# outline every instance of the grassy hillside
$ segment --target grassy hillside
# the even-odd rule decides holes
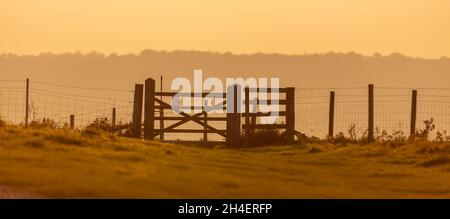
[[[223,146],[206,147],[166,144],[155,141],[145,141],[118,137],[93,130],[81,131],[37,129],[28,129],[9,127],[2,127],[0,131],[0,192],[14,193],[21,197],[95,197],[194,198],[281,198],[336,197],[450,197],[450,145],[423,143],[394,148],[381,145],[359,145],[337,146],[329,144],[318,145],[314,144],[247,148],[227,148]]]

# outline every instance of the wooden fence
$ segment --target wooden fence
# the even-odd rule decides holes
[[[297,91],[292,87],[275,89],[253,88],[242,88],[238,85],[228,87],[225,93],[214,94],[223,98],[222,109],[226,110],[226,114],[211,114],[206,112],[202,106],[189,106],[190,109],[196,109],[202,111],[192,114],[180,112],[176,116],[165,114],[165,110],[173,110],[172,106],[168,101],[164,101],[162,97],[173,98],[178,92],[155,91],[155,80],[149,78],[142,84],[136,84],[133,91],[107,89],[116,92],[134,94],[132,110],[132,116],[127,114],[128,118],[132,117],[132,136],[139,138],[143,135],[144,139],[153,139],[157,137],[162,140],[166,140],[165,133],[194,133],[203,134],[203,141],[208,142],[212,141],[209,136],[213,134],[221,136],[229,146],[237,146],[243,144],[252,144],[252,137],[257,129],[275,129],[282,130],[285,136],[290,142],[294,141],[294,137],[300,133],[295,130],[296,118],[305,119],[307,115],[300,113],[295,114],[296,105],[305,103],[296,103],[299,97],[295,97],[298,92],[304,92],[305,88]],[[28,127],[30,110],[35,102],[30,103],[31,91],[38,95],[43,95],[46,99],[50,92],[37,86],[39,85],[74,88],[73,86],[55,85],[42,82],[34,82],[34,87],[30,88],[30,80],[26,79],[25,83],[24,96],[24,125]],[[367,88],[367,96],[364,87],[357,87],[365,92],[362,97],[365,106],[367,102],[367,115],[363,120],[368,122],[364,126],[369,141],[374,141],[374,89],[374,85],[369,84]],[[407,115],[409,122],[409,136],[414,136],[416,132],[416,122],[418,117],[418,93],[417,89],[380,87],[379,89],[399,89],[407,91],[408,99],[406,103],[408,109],[410,104],[410,115]],[[341,91],[337,88],[337,92],[331,88],[325,88],[330,91],[329,96],[329,104],[325,98],[324,102],[328,107],[328,130],[324,135],[331,137],[336,135],[336,118],[341,118],[339,113],[336,117],[335,100]],[[277,124],[258,124],[258,118],[270,116],[268,112],[258,112],[250,108],[257,109],[261,104],[278,105],[281,110],[276,114],[285,122]],[[280,98],[263,100],[257,99],[251,99],[252,93],[259,97],[260,93],[279,93]],[[75,118],[81,114],[74,112],[67,114],[69,128],[75,128]],[[430,94],[422,93],[420,97],[450,97],[436,93],[436,88],[430,89]],[[181,93],[182,96],[205,97],[212,94],[208,92],[192,93]],[[111,125],[116,126],[116,105],[112,109]],[[187,123],[194,123],[202,127],[197,129],[189,128],[180,128]],[[422,116],[429,116],[422,108],[419,112]],[[70,97],[85,98],[85,96],[70,94]],[[103,90],[98,88],[76,88],[80,89]],[[243,103],[244,109],[239,109]],[[448,112],[444,108],[442,113]],[[13,83],[22,83],[21,80]],[[172,124],[167,125],[170,120]],[[421,101],[426,103],[426,99]],[[222,125],[213,125],[218,123]],[[159,124],[156,128],[155,124]]]
[[[289,142],[293,142],[296,135],[302,134],[295,130],[295,88],[291,87],[275,89],[265,88],[250,88],[246,87],[244,90],[244,105],[245,109],[241,112],[240,108],[241,92],[241,87],[238,85],[228,87],[226,93],[215,94],[224,98],[223,105],[223,109],[227,111],[226,116],[221,117],[208,115],[209,113],[202,111],[191,115],[180,111],[179,116],[166,116],[163,110],[173,110],[171,104],[163,101],[161,97],[172,97],[178,94],[185,96],[197,97],[200,96],[205,97],[211,93],[207,92],[197,93],[155,92],[155,80],[150,78],[145,81],[145,92],[144,85],[138,83],[135,87],[133,118],[133,128],[136,137],[141,137],[141,125],[142,106],[144,106],[144,124],[143,133],[144,139],[150,140],[159,136],[159,140],[165,140],[164,133],[203,133],[203,141],[208,141],[208,134],[217,134],[223,137],[229,146],[238,146],[242,144],[252,144],[252,135],[259,129],[279,129],[283,130],[283,134]],[[259,94],[263,92],[270,93],[277,92],[281,95],[284,95],[284,99],[266,99],[264,104],[277,104],[285,110],[277,112],[278,116],[284,117],[284,123],[280,124],[257,124],[257,118],[260,117],[270,116],[270,113],[258,112],[251,112],[250,107],[252,106],[256,108],[262,101],[257,98],[251,101],[250,94],[255,93]],[[368,104],[367,133],[368,141],[374,141],[374,86],[369,83],[368,88],[367,102]],[[328,137],[334,136],[335,99],[336,91],[330,91],[329,102],[328,129]],[[411,110],[410,137],[415,134],[417,98],[417,90],[412,91]],[[203,129],[184,129],[176,128],[189,122],[193,122],[200,125]],[[210,121],[221,121],[227,129],[221,129],[209,124]],[[175,123],[165,127],[166,121],[176,121]],[[191,109],[202,109],[203,106],[190,106]],[[159,128],[155,128],[155,123],[159,120]],[[232,103],[232,109],[228,109],[229,103]],[[241,129],[243,132],[243,138],[241,138]],[[142,99],[145,95],[145,101]],[[234,95],[226,95],[231,93]]]

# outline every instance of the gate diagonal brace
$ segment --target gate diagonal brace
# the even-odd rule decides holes
[[[209,125],[204,123],[200,118],[197,118],[203,114],[203,112],[192,115],[190,115],[184,112],[180,112],[179,114],[186,118],[184,118],[180,121],[164,129],[164,131],[168,131],[172,130],[177,127],[188,122],[192,120],[192,121],[197,123],[202,126],[207,128],[208,129],[213,131],[222,136],[226,138],[226,134],[224,132],[217,129]],[[155,98],[155,102],[162,105],[166,107],[170,107],[171,110],[172,108],[172,106],[171,105],[164,102],[157,98]],[[155,136],[159,135],[159,133],[155,133]]]

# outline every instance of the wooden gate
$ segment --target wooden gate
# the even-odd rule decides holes
[[[245,88],[245,113],[241,113],[241,87],[238,85],[229,86],[226,93],[214,93],[206,92],[196,93],[192,92],[188,93],[170,92],[155,92],[155,80],[150,78],[145,81],[145,91],[143,92],[142,85],[137,85],[136,90],[142,92],[141,94],[135,94],[135,106],[138,110],[133,110],[133,121],[135,133],[140,133],[141,126],[140,124],[142,112],[142,105],[144,105],[144,139],[151,140],[158,136],[160,140],[165,140],[165,133],[203,133],[203,141],[210,142],[208,138],[208,134],[218,134],[225,140],[228,146],[238,146],[241,144],[241,119],[245,117],[245,125],[242,126],[245,130],[247,138],[257,129],[285,129],[285,133],[289,139],[294,139],[294,126],[295,122],[294,113],[294,88],[280,88],[277,92],[286,93],[286,99],[281,100],[277,100],[278,104],[286,106],[285,111],[279,112],[279,115],[286,117],[286,124],[256,124],[256,117],[268,116],[267,114],[258,112],[252,113],[248,110],[250,106],[249,92],[260,92],[264,90],[267,92],[275,92],[268,89],[258,89],[260,88],[251,89]],[[190,106],[187,108],[181,105],[179,109],[184,109],[199,110],[200,112],[193,113],[177,112],[175,116],[169,116],[164,113],[165,110],[170,110],[174,112],[172,104],[164,101],[163,97],[171,99],[176,95],[195,97],[205,97],[212,94],[216,97],[221,97],[225,100],[217,105],[225,111],[224,116],[209,116],[202,106]],[[181,128],[179,127],[189,122],[199,124],[202,129],[191,129]],[[222,127],[226,127],[225,129],[211,125],[211,121],[222,122]],[[155,129],[155,122],[159,121],[159,127]],[[166,121],[174,122],[166,127]],[[268,104],[275,102],[269,99]],[[144,96],[144,104],[142,104],[142,96]],[[261,103],[257,99],[256,104]],[[247,141],[245,143],[251,144],[251,142]]]
[[[227,131],[234,113],[226,113],[226,116],[208,116],[208,114],[203,108],[203,106],[190,106],[187,108],[183,106],[178,107],[181,110],[185,109],[196,110],[200,110],[202,111],[191,114],[183,112],[177,112],[177,116],[168,116],[163,112],[166,110],[171,110],[175,112],[171,103],[163,101],[163,97],[169,97],[170,100],[176,95],[195,97],[205,97],[208,95],[214,95],[217,97],[222,97],[225,101],[219,104],[224,111],[227,107],[226,93],[215,93],[207,92],[197,93],[159,92],[155,92],[155,81],[149,77],[145,83],[144,129],[144,139],[153,139],[159,136],[159,140],[165,140],[164,133],[203,133],[203,141],[208,142],[208,134],[217,134],[223,137],[223,139],[233,145],[238,145],[238,143],[229,141],[228,135],[233,135],[233,131]],[[184,129],[179,127],[189,122],[193,122],[201,126],[201,129]],[[212,121],[223,122],[223,127],[227,127],[227,129],[218,128],[208,123]],[[168,126],[165,126],[167,121],[174,121],[174,123]],[[159,121],[159,129],[154,127],[156,121]]]

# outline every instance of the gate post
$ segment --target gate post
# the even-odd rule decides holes
[[[251,137],[252,139],[250,132],[250,102],[249,87],[245,87],[245,102],[244,100],[245,106],[245,123],[246,127],[245,130],[245,143],[246,145],[250,145],[251,143]]]
[[[134,99],[133,116],[132,129],[132,133],[133,137],[139,138],[141,135],[141,123],[142,119],[143,91],[143,85],[141,84],[136,84],[135,86]]]
[[[147,140],[152,140],[154,137],[154,111],[155,85],[155,81],[151,78],[149,78],[145,80],[145,96],[144,117],[144,139]],[[162,119],[164,118],[159,118]]]
[[[241,90],[239,85],[236,84],[227,88],[227,137],[226,142],[227,140],[227,146],[232,147],[236,147],[240,146],[240,132],[241,126],[240,122],[241,118],[241,96],[240,94]]]

